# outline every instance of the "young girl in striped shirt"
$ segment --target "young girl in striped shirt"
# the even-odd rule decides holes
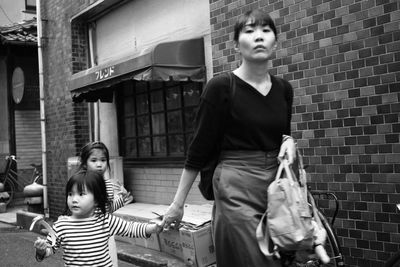
[[[106,186],[102,175],[97,172],[82,170],[72,176],[68,181],[66,187],[66,214],[58,219],[53,225],[54,233],[49,233],[46,240],[39,238],[33,243],[36,250],[36,259],[39,261],[54,254],[60,247],[63,249],[63,258],[65,266],[113,266],[109,252],[108,243],[109,238],[113,235],[128,236],[134,238],[147,238],[154,233],[158,233],[162,231],[162,227],[161,223],[148,223],[128,222],[107,212],[107,207],[109,204],[106,191]],[[53,244],[52,234],[56,236]]]
[[[129,203],[133,200],[133,197],[124,190],[118,190],[114,195],[114,185],[109,178],[106,177],[106,172],[108,169],[111,174],[109,150],[104,143],[99,141],[94,141],[96,142],[91,142],[82,147],[80,155],[80,165],[78,170],[83,170],[96,171],[102,175],[106,185],[107,193],[108,198],[111,203],[107,211],[111,213]],[[115,239],[112,235],[109,240],[109,250],[111,258],[113,262],[113,267],[118,267],[117,251]]]

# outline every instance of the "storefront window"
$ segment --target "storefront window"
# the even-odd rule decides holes
[[[202,89],[202,83],[190,82],[150,82],[128,81],[122,84],[120,90],[117,90],[117,98],[121,154],[125,157],[136,162],[151,162],[152,159],[163,160],[166,162],[178,159],[183,159],[189,143],[193,134],[194,120]]]

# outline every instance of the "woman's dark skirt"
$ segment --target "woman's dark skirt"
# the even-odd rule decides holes
[[[213,182],[215,198],[213,216],[213,231],[218,267],[276,267],[281,266],[280,262],[265,257],[259,249],[256,237],[256,228],[267,206],[267,187],[272,182],[275,177],[278,165],[277,157],[278,151],[271,152],[253,151],[223,151],[221,155],[221,161],[215,170]]]

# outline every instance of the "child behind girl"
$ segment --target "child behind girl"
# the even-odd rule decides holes
[[[103,177],[105,181],[107,190],[107,194],[111,204],[109,212],[113,212],[118,209],[132,201],[133,197],[124,190],[118,192],[118,194],[114,195],[114,186],[110,179],[105,176],[106,171],[111,169],[110,166],[110,158],[108,149],[105,144],[99,141],[91,142],[82,147],[80,155],[80,165],[78,170],[87,170],[96,171],[100,173]]]
[[[38,238],[34,243],[36,250],[36,259],[40,261],[47,257],[51,256],[60,246],[63,250],[63,258],[65,266],[113,266],[108,247],[108,241],[111,235],[115,235],[144,238],[148,238],[152,233],[158,233],[162,231],[162,225],[159,223],[147,223],[129,222],[107,213],[107,207],[109,200],[107,197],[105,181],[100,173],[92,171],[81,170],[74,174],[68,181],[66,187],[66,209],[65,216],[61,216],[53,225],[53,229],[56,237],[56,243],[52,244],[51,234],[48,234],[47,240]]]

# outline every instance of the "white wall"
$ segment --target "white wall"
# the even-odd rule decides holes
[[[36,15],[32,14],[24,13],[25,7],[25,0],[0,0],[0,25],[2,26],[6,25],[10,25],[21,22],[24,20],[28,20],[34,17]]]
[[[103,63],[113,58],[123,58],[124,55],[128,55],[146,53],[157,44],[161,42],[165,42],[203,37],[210,34],[210,17],[209,0],[136,0],[129,2],[123,6],[109,13],[97,21],[95,42],[97,46],[97,56],[98,64]]]

